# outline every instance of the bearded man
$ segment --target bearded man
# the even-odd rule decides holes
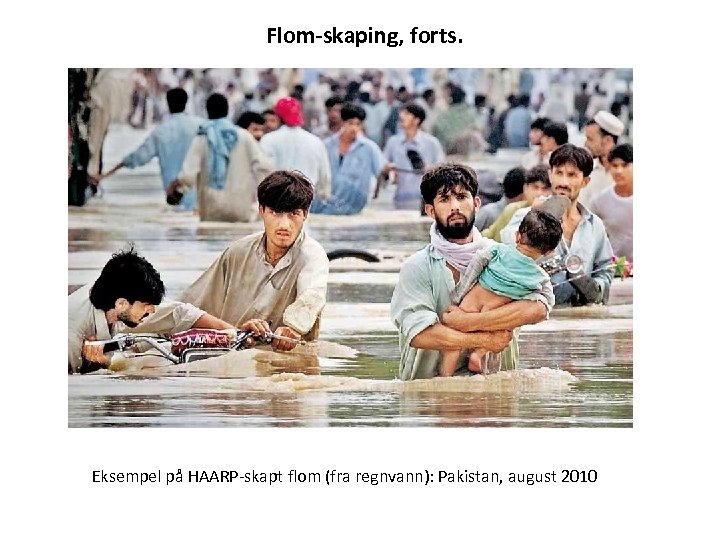
[[[435,220],[430,229],[430,243],[405,261],[401,269],[398,282],[391,301],[391,317],[399,332],[401,355],[399,378],[403,380],[430,378],[438,375],[442,357],[441,351],[480,348],[495,352],[501,352],[503,369],[515,369],[519,355],[517,335],[512,331],[524,324],[533,324],[547,318],[552,307],[549,295],[540,291],[490,311],[479,313],[453,313],[454,318],[463,319],[463,332],[442,323],[441,318],[451,305],[451,294],[477,250],[490,246],[494,241],[483,237],[474,225],[475,214],[480,205],[477,177],[471,168],[458,164],[442,164],[424,174],[420,187],[427,215]],[[467,373],[467,358],[459,363],[455,374]]]

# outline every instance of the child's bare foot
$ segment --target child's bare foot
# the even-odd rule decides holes
[[[487,371],[486,355],[486,351],[480,349],[476,349],[469,355],[468,369],[473,372],[485,374]]]

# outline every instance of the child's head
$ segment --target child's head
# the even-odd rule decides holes
[[[551,214],[545,211],[537,209],[531,209],[520,224],[516,239],[518,245],[523,245],[537,253],[535,258],[545,255],[555,249],[560,241],[562,234],[562,228],[560,220]]]

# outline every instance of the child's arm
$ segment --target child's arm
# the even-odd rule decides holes
[[[497,243],[477,251],[467,268],[460,278],[458,283],[455,288],[451,293],[450,297],[452,305],[459,305],[463,298],[477,282],[479,276],[488,264],[497,248]]]

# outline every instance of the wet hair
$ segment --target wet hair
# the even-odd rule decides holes
[[[359,119],[361,122],[365,120],[366,116],[366,112],[361,106],[350,103],[345,103],[342,107],[340,112],[341,120],[346,121],[352,119]]]
[[[116,299],[124,298],[131,303],[139,301],[155,305],[160,303],[165,294],[165,287],[158,272],[147,260],[136,253],[132,244],[129,248],[116,252],[106,264],[102,270],[100,275],[91,288],[89,296],[92,305],[97,309],[107,311],[115,307]]]
[[[541,182],[546,186],[544,187],[550,188],[551,186],[549,175],[549,167],[544,164],[540,164],[535,166],[528,171],[525,176],[525,184],[531,184],[537,182]]]
[[[426,204],[433,204],[435,197],[439,194],[445,195],[454,188],[458,186],[468,189],[473,197],[477,195],[478,189],[477,175],[474,169],[464,165],[456,163],[446,163],[434,167],[423,175],[420,187],[421,194]]]
[[[545,126],[549,121],[547,118],[543,117],[538,117],[531,123],[530,128],[532,129],[536,129],[543,130]]]
[[[247,111],[242,113],[239,117],[237,121],[237,125],[242,128],[248,129],[251,124],[265,125],[265,121],[264,117],[260,114],[256,112],[252,111]]]
[[[426,117],[425,109],[421,106],[415,103],[407,103],[402,106],[399,110],[404,110],[411,114],[419,120],[421,125]]]
[[[258,186],[257,191],[258,205],[280,212],[290,212],[300,209],[307,211],[313,199],[314,191],[313,185],[305,175],[299,171],[277,170],[265,177]]]
[[[584,177],[589,177],[593,169],[593,159],[589,151],[584,148],[568,143],[559,147],[553,151],[550,157],[550,167],[554,168],[562,166],[568,163],[575,165],[582,172]]]
[[[225,96],[219,93],[213,93],[208,98],[206,104],[208,119],[218,119],[227,117],[229,110],[228,102]]]
[[[341,105],[344,101],[342,99],[336,96],[332,96],[326,100],[324,104],[327,109],[329,109],[337,105]]]
[[[568,141],[568,135],[567,126],[561,123],[549,121],[544,125],[543,129],[543,133],[545,136],[553,138],[558,146],[565,145]]]
[[[513,198],[523,193],[523,187],[525,183],[526,172],[524,168],[520,167],[516,167],[509,170],[505,175],[503,181],[503,187],[504,193],[507,198]]]
[[[633,148],[632,144],[622,144],[617,146],[610,151],[608,155],[608,160],[611,161],[615,159],[620,159],[626,163],[633,163]]]
[[[168,104],[169,112],[172,113],[178,113],[184,111],[188,100],[188,94],[184,89],[180,88],[173,88],[168,90],[166,94],[166,99]]]
[[[562,228],[561,221],[551,214],[542,210],[536,209],[531,209],[521,222],[518,231],[520,235],[520,241],[524,244],[539,251],[543,255],[556,248],[561,239],[562,233]]]
[[[616,144],[618,140],[618,136],[611,133],[607,131],[598,124],[595,120],[591,119],[585,125],[585,127],[592,125],[597,125],[599,130],[600,130],[601,136],[608,136],[612,138],[614,143]]]

